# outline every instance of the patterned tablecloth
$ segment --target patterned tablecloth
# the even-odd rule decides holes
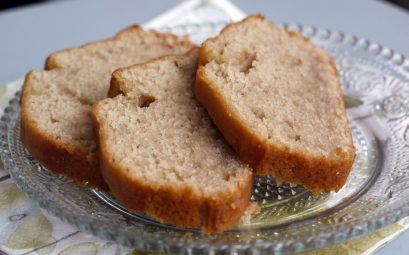
[[[37,254],[41,255],[50,254],[91,254],[95,255],[112,254],[139,254],[140,252],[116,244],[82,232],[70,225],[63,223],[59,219],[48,214],[27,198],[23,192],[17,188],[6,171],[0,166],[0,254]],[[191,0],[183,3],[144,25],[149,28],[157,28],[167,24],[180,24],[210,21],[215,22],[227,22],[233,20],[239,20],[246,15],[226,0],[217,0],[209,1]],[[409,225],[409,219],[406,218],[395,224],[366,236],[344,243],[305,253],[309,255],[322,254],[346,255],[359,254],[371,254],[407,229]],[[21,88],[22,79],[0,87],[0,111],[2,112],[15,92]],[[204,39],[199,37],[190,38],[195,42],[199,42]]]

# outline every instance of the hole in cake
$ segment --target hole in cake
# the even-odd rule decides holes
[[[345,152],[343,151],[341,147],[336,147],[334,151],[336,155],[340,157],[344,157],[345,156]]]
[[[304,62],[299,58],[295,58],[292,60],[292,64],[295,66],[298,66],[302,64]]]
[[[256,55],[255,53],[251,53],[245,52],[244,57],[244,59],[241,63],[240,68],[240,72],[242,72],[246,74],[250,71],[251,68],[253,68],[254,61],[256,60]]]
[[[265,113],[262,109],[258,108],[252,108],[251,110],[254,115],[259,119],[262,120],[266,118],[266,114]]]
[[[284,120],[284,123],[288,125],[287,126],[291,128],[292,130],[294,128],[293,123],[288,120]]]
[[[74,90],[73,92],[70,88],[64,87],[61,86],[60,89],[61,93],[60,91],[60,94],[65,94],[72,97],[76,97],[76,94]]]
[[[50,118],[52,124],[53,123],[58,123],[59,121],[59,120],[53,117]]]
[[[144,108],[149,107],[151,103],[152,103],[157,100],[156,99],[155,97],[150,95],[143,94],[140,96],[139,103],[139,107]]]
[[[299,135],[295,135],[295,141],[300,141],[301,140],[301,136]]]
[[[92,104],[92,103],[89,99],[84,97],[80,97],[79,99],[78,97],[79,102],[83,105],[87,106],[87,105],[91,106]]]

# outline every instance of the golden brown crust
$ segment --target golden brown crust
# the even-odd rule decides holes
[[[100,145],[99,150],[99,155],[101,171],[113,194],[127,209],[137,212],[145,212],[155,217],[163,222],[174,224],[179,227],[193,227],[202,228],[203,232],[207,233],[212,232],[221,232],[235,225],[243,215],[251,203],[249,199],[252,189],[252,176],[248,175],[246,180],[242,180],[243,186],[239,187],[235,193],[223,193],[219,194],[215,197],[204,199],[196,194],[191,188],[184,187],[166,186],[156,187],[152,184],[133,179],[126,170],[121,168],[110,160],[108,151],[104,142],[106,140],[104,130],[100,129],[99,121],[95,113],[98,109],[98,105],[104,102],[99,102],[93,106],[93,122],[95,131],[99,136]]]
[[[79,48],[84,48],[98,44],[102,44],[119,40],[123,37],[128,35],[130,33],[135,33],[144,29],[138,25],[132,25],[124,29],[119,32],[113,37],[108,39],[95,41],[87,43],[77,47],[64,49],[53,53],[48,56],[45,62],[45,70],[48,70],[56,68],[61,68],[65,66],[59,62],[58,55],[62,53],[68,53]],[[160,33],[154,30],[148,30],[154,33],[158,37],[166,37],[171,38],[178,41],[180,45],[188,47],[194,47],[196,46],[189,41],[188,37],[183,37],[181,41],[180,38],[174,34],[170,33]],[[173,45],[168,45],[171,46]]]
[[[109,90],[108,91],[107,96],[110,98],[112,98],[120,94],[122,94],[122,92],[120,88],[120,84],[121,82],[117,77],[118,72],[121,72],[122,69],[118,69],[114,71],[111,77]]]
[[[29,90],[30,84],[29,79],[32,74],[30,71],[25,77],[23,92],[21,102],[21,135],[22,141],[32,156],[40,163],[48,169],[57,174],[63,174],[69,177],[79,184],[87,184],[87,186],[104,190],[108,190],[108,187],[104,181],[98,167],[98,160],[95,156],[96,154],[87,155],[87,153],[76,150],[70,150],[65,145],[57,143],[55,140],[51,139],[40,130],[36,126],[27,113],[26,99]]]
[[[61,68],[65,66],[58,62],[58,56],[62,53],[68,53],[72,51],[76,51],[79,48],[84,48],[88,47],[92,45],[108,42],[117,40],[123,35],[130,32],[142,30],[142,28],[138,25],[132,25],[127,28],[124,29],[119,32],[113,37],[108,39],[89,42],[77,47],[68,48],[57,51],[52,53],[47,57],[44,65],[44,69],[46,70],[50,70],[56,68]]]
[[[344,184],[352,167],[355,156],[351,135],[346,120],[344,128],[349,135],[349,142],[351,146],[349,153],[339,153],[337,160],[333,160],[324,158],[312,159],[302,152],[290,152],[288,149],[275,147],[267,144],[263,141],[247,127],[243,123],[233,110],[229,109],[224,98],[213,89],[216,87],[211,80],[207,80],[204,74],[204,65],[209,62],[212,57],[206,47],[207,42],[216,40],[218,38],[212,38],[204,43],[199,53],[199,61],[200,65],[197,73],[195,91],[195,95],[200,104],[205,107],[219,129],[226,139],[238,153],[241,159],[252,167],[257,175],[273,175],[279,180],[297,184],[302,184],[316,195],[321,191],[328,192],[333,190],[338,191]],[[238,23],[229,25],[224,28],[221,33],[223,33],[232,27],[247,21],[249,19],[265,19],[261,16],[251,16]],[[339,95],[337,99],[337,107],[345,112],[344,103],[342,99],[339,82],[337,87]],[[326,53],[322,52],[322,60],[327,62],[331,65],[335,75],[337,76],[337,72],[334,64],[332,60]],[[291,37],[302,40],[306,43],[312,43],[307,39],[295,32],[288,32]]]

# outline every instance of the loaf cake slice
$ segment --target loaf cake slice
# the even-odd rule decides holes
[[[84,183],[102,189],[107,189],[99,170],[97,155],[97,146],[94,138],[91,117],[91,108],[93,103],[106,97],[110,82],[111,74],[115,69],[137,63],[141,63],[164,55],[185,53],[194,46],[186,39],[180,39],[171,34],[161,34],[154,31],[145,31],[137,26],[132,26],[120,32],[112,39],[91,43],[75,48],[65,50],[52,54],[48,57],[45,65],[46,71],[32,71],[27,74],[25,79],[21,103],[21,114],[22,140],[29,151],[39,162],[50,170],[67,176],[79,183]]]
[[[352,167],[355,152],[342,98],[337,71],[332,59],[327,53],[315,46],[306,38],[295,32],[288,32],[271,24],[263,16],[251,16],[238,23],[228,25],[217,37],[207,40],[201,47],[199,57],[200,66],[198,70],[195,91],[196,98],[206,109],[226,139],[235,149],[243,160],[253,168],[256,175],[273,175],[280,181],[303,185],[314,193],[336,191],[343,186]]]
[[[183,56],[169,56],[151,62],[114,71],[111,83],[111,95],[116,97],[102,100],[95,104],[93,108],[94,125],[99,138],[100,164],[102,173],[113,195],[128,209],[139,212],[145,212],[163,222],[175,224],[180,227],[200,227],[204,232],[223,231],[236,223],[251,204],[250,199],[252,187],[252,174],[250,169],[240,161],[232,149],[226,144],[218,130],[213,126],[206,112],[195,100],[193,92],[197,63],[197,50],[193,50]]]

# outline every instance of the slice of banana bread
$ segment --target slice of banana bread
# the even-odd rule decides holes
[[[235,153],[225,142],[218,130],[213,126],[206,112],[195,100],[193,92],[197,63],[197,50],[193,50],[183,56],[170,56],[144,64],[118,70],[113,73],[111,95],[117,97],[101,100],[93,106],[94,125],[99,139],[101,171],[113,194],[124,206],[133,211],[145,212],[157,218],[162,222],[171,223],[181,227],[201,227],[204,232],[222,231],[237,223],[246,210],[251,205],[250,198],[252,187],[252,174],[250,169],[240,161]]]
[[[197,75],[195,94],[198,100],[206,109],[226,139],[236,150],[244,161],[250,164],[257,175],[273,175],[280,181],[302,184],[316,194],[323,191],[339,190],[345,182],[353,164],[355,152],[343,102],[336,68],[330,56],[296,32],[288,32],[271,24],[263,16],[251,16],[240,22],[229,25],[216,37],[208,40],[201,46],[199,59],[200,65]]]
[[[29,151],[39,162],[50,170],[67,176],[79,183],[84,183],[102,189],[106,189],[106,185],[103,180],[98,167],[97,148],[93,133],[91,117],[91,108],[93,103],[106,97],[110,82],[111,74],[115,69],[137,63],[141,63],[164,55],[185,53],[194,46],[185,39],[180,39],[171,34],[161,34],[154,31],[145,31],[138,26],[132,26],[120,32],[112,39],[91,43],[75,48],[65,50],[52,54],[48,57],[45,65],[46,71],[32,71],[27,74],[25,79],[21,103],[21,114],[22,140]]]

